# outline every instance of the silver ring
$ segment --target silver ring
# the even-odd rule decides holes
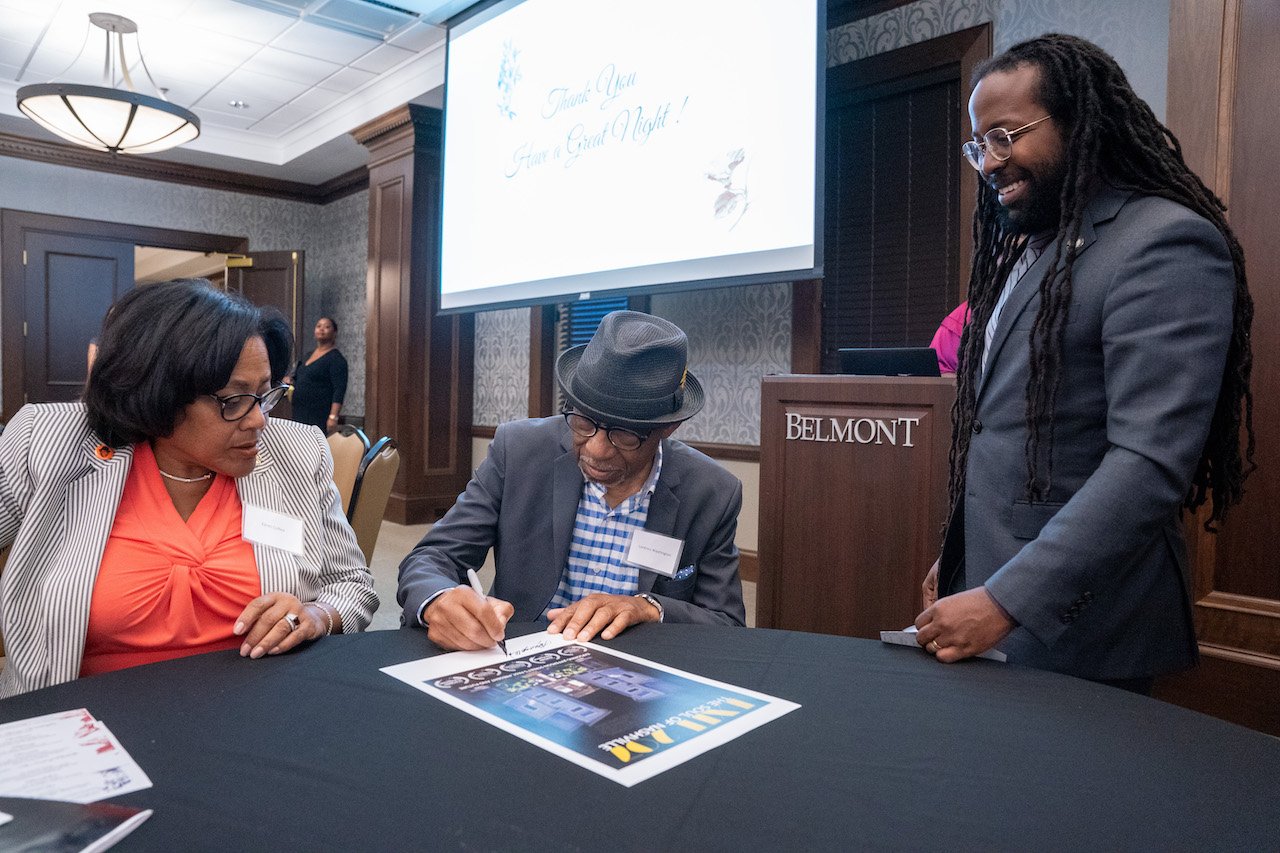
[[[299,617],[295,614],[289,613],[285,615],[284,620],[289,624],[291,633],[295,630],[299,628],[300,624]]]

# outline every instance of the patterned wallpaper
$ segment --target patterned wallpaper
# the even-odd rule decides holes
[[[828,66],[835,66],[992,21],[995,54],[1023,40],[1049,32],[1066,32],[1088,38],[1112,54],[1125,70],[1136,92],[1148,102],[1159,119],[1164,120],[1167,92],[1167,53],[1170,9],[1168,0],[1126,0],[1122,4],[1111,0],[920,0],[828,31]]]
[[[1001,0],[921,0],[827,31],[828,68],[995,20]]]
[[[791,285],[773,284],[656,295],[650,299],[650,311],[675,323],[688,334],[690,348],[689,369],[701,382],[707,399],[703,411],[681,426],[676,437],[686,440],[747,445],[758,445],[762,377],[767,374],[788,372],[790,363],[791,331]]]
[[[364,415],[367,291],[368,217],[368,190],[351,195],[321,207],[315,207],[316,217],[313,239],[316,249],[307,254],[307,284],[304,317],[304,335],[311,335],[315,323],[323,316],[331,317],[339,325],[338,346],[348,361],[349,378],[343,413]],[[314,338],[308,338],[303,349],[304,353],[314,347]]]
[[[680,428],[680,439],[721,443],[755,445],[759,439],[760,378],[767,373],[787,372],[790,360],[790,285],[782,284],[717,289],[651,296],[650,311],[675,323],[687,333],[690,343],[690,370],[702,383],[707,400],[703,411]],[[478,313],[476,318],[474,424],[492,426],[527,416],[528,396],[529,308]]]
[[[304,328],[309,330],[322,313],[332,311],[341,326],[340,345],[352,368],[346,411],[363,415],[364,316],[365,269],[367,253],[367,193],[359,193],[324,206],[160,182],[0,156],[0,207],[4,208],[121,223],[248,237],[250,251],[303,250],[306,254],[307,281]],[[314,341],[302,341],[304,353]]]
[[[528,307],[476,313],[474,357],[474,424],[492,426],[527,417],[530,337],[530,312]]]
[[[1063,32],[1089,39],[1110,53],[1123,68],[1135,92],[1147,102],[1159,120],[1164,121],[1166,114],[1170,0],[1021,0],[1006,0],[1000,4],[994,30],[996,53],[1000,52],[1021,41],[1048,32]]]

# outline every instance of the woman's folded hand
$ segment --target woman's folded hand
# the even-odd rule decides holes
[[[327,633],[325,623],[316,615],[315,608],[308,608],[296,597],[287,593],[275,592],[257,597],[248,604],[236,622],[232,633],[246,636],[239,654],[255,659],[267,654],[277,654],[290,650],[304,641],[313,640]]]

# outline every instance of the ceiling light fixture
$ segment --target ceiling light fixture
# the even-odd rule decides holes
[[[28,85],[17,90],[18,108],[30,118],[57,135],[79,145],[113,153],[148,153],[162,151],[191,141],[200,134],[200,121],[194,113],[169,102],[151,77],[138,47],[138,60],[158,97],[140,94],[134,85],[125,56],[124,34],[134,34],[137,48],[137,26],[132,20],[111,13],[93,13],[88,16],[92,23],[106,33],[106,54],[104,58],[103,86],[55,83]],[[118,67],[128,90],[111,87]]]

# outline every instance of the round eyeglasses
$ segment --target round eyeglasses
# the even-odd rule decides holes
[[[213,394],[206,395],[216,399],[220,405],[222,418],[226,421],[231,422],[239,421],[249,414],[254,405],[259,405],[264,415],[271,411],[280,401],[290,389],[290,385],[280,385],[260,395],[246,393],[224,396]]]
[[[616,448],[626,451],[633,451],[640,447],[651,433],[641,434],[627,428],[605,426],[587,416],[571,411],[564,411],[563,414],[569,427],[575,434],[584,438],[589,438],[595,435],[598,431],[603,430],[609,442]]]
[[[985,155],[989,154],[998,161],[1006,161],[1012,156],[1012,143],[1016,137],[1028,131],[1036,125],[1053,117],[1045,116],[1011,131],[996,127],[984,134],[982,142],[968,141],[962,147],[962,153],[975,170],[981,171]]]

